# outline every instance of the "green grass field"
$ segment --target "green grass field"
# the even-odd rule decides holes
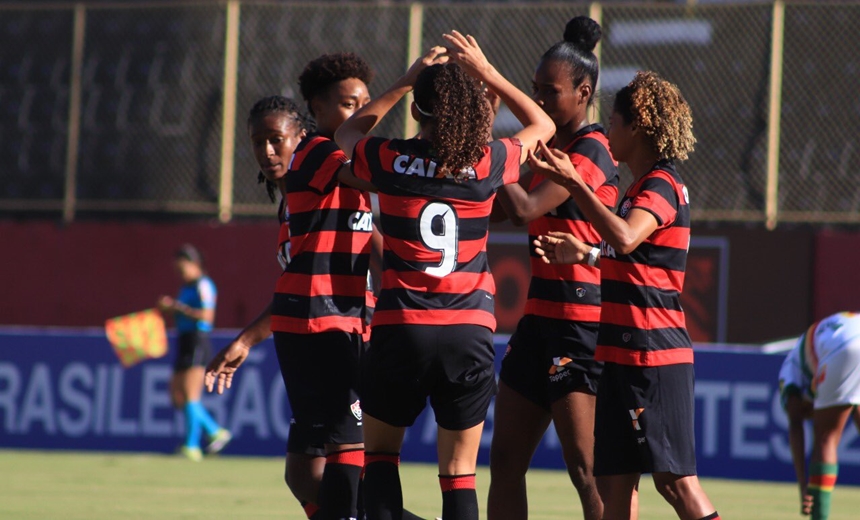
[[[283,459],[224,457],[193,463],[179,457],[145,454],[121,454],[0,450],[0,519],[135,519],[258,518],[303,519],[301,510],[282,482]],[[797,494],[793,485],[758,482],[705,479],[703,484],[724,519],[776,520],[799,519]],[[530,519],[581,519],[575,494],[564,473],[556,471],[534,471],[529,473]],[[406,504],[414,513],[434,519],[442,508],[435,467],[430,465],[404,464],[401,471]],[[832,520],[860,519],[860,487],[836,486]],[[641,487],[640,518],[646,520],[675,518],[647,479]],[[487,468],[481,468],[478,478],[480,502],[484,505],[489,479]]]

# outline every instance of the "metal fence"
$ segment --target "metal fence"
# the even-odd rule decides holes
[[[298,98],[297,77],[307,61],[324,52],[348,50],[361,54],[377,70],[370,92],[379,92],[397,77],[422,49],[441,41],[440,34],[454,27],[475,35],[492,62],[521,88],[529,89],[531,75],[541,54],[560,37],[567,19],[584,13],[601,22],[605,35],[597,50],[602,64],[596,118],[605,121],[614,92],[629,81],[638,69],[652,69],[679,85],[693,108],[697,150],[680,168],[692,194],[693,217],[699,221],[748,221],[774,226],[779,222],[859,223],[860,214],[860,156],[853,141],[860,133],[860,56],[857,52],[860,1],[839,2],[695,3],[691,5],[592,3],[407,4],[254,2],[121,4],[23,5],[0,7],[0,214],[60,213],[69,221],[82,214],[116,214],[120,212],[216,214],[224,221],[243,215],[271,215],[272,208],[256,179],[257,170],[246,136],[247,109],[261,96],[279,93]],[[380,133],[403,136],[414,130],[403,105],[386,119]],[[496,129],[503,134],[515,126],[503,112]]]

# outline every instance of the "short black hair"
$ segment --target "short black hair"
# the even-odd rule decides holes
[[[321,94],[326,94],[332,85],[345,79],[356,78],[369,85],[373,78],[373,71],[366,61],[354,53],[335,53],[333,54],[325,54],[308,63],[299,77],[299,85],[302,96],[308,105],[309,112],[313,115],[310,105],[313,98]]]

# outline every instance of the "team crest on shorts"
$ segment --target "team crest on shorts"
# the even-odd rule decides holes
[[[582,298],[585,296],[586,292],[586,291],[584,288],[580,287],[576,289],[575,293],[578,298]]]
[[[363,420],[362,419],[362,411],[360,406],[360,402],[361,401],[357,400],[352,404],[350,405],[350,409],[355,418],[359,421]]]
[[[631,199],[626,199],[623,203],[620,209],[620,216],[624,217],[624,215],[625,217],[631,208],[632,204],[632,203]]]

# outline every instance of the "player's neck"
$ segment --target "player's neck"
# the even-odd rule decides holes
[[[629,159],[625,161],[631,172],[635,180],[638,180],[648,173],[660,159],[658,154],[648,149],[635,150]]]
[[[590,124],[587,117],[582,117],[580,118],[575,118],[569,123],[560,127],[557,127],[554,139],[554,147],[558,149],[563,149],[569,145],[575,138],[577,133],[583,128]]]

